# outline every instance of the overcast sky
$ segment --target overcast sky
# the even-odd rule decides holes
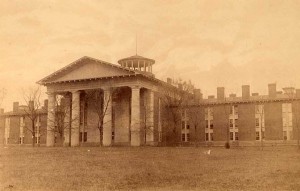
[[[182,1],[170,0],[135,0],[118,1],[90,0],[51,0],[45,1],[35,0],[1,0],[0,7],[0,88],[7,88],[7,94],[2,106],[7,110],[11,110],[13,101],[22,101],[22,94],[20,89],[33,86],[35,82],[77,59],[83,56],[89,56],[115,64],[119,59],[130,56],[135,55],[135,37],[137,32],[138,40],[138,54],[156,60],[153,70],[157,78],[164,80],[168,77],[180,78],[192,81],[197,87],[201,89],[205,96],[216,93],[216,87],[224,86],[227,94],[234,93],[241,94],[241,85],[246,84],[251,85],[251,92],[267,93],[267,84],[276,82],[278,89],[287,86],[294,86],[300,89],[300,1],[274,0],[241,1],[187,0]]]

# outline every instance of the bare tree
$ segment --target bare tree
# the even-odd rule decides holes
[[[188,110],[188,119],[190,123],[190,124],[194,129],[195,135],[194,140],[196,148],[199,144],[199,135],[198,135],[200,131],[200,127],[201,121],[200,116],[204,115],[200,107],[201,107],[200,105],[196,105],[196,107],[190,107]]]
[[[112,121],[104,121],[105,116],[109,114],[110,114],[109,109],[110,105],[112,105],[113,100],[113,96],[117,94],[118,92],[118,88],[114,88],[112,87],[108,90],[112,93],[108,94],[106,94],[101,90],[100,89],[96,90],[90,90],[86,92],[86,100],[88,100],[88,103],[92,106],[91,108],[93,111],[97,116],[97,129],[99,130],[100,146],[104,145],[103,144],[103,132],[104,124]]]
[[[147,136],[148,136],[154,133],[154,121],[149,119],[153,118],[154,112],[153,108],[150,108],[149,105],[148,106],[146,102],[144,102],[143,119],[142,117],[141,126],[143,127],[144,133],[144,143],[146,144],[148,140],[147,141]]]
[[[165,107],[165,113],[166,117],[165,120],[167,120],[164,124],[163,122],[164,128],[164,133],[168,135],[171,133],[171,138],[173,142],[175,136],[175,143],[176,141],[176,136],[178,135],[177,128],[181,123],[182,119],[182,115],[188,105],[193,98],[192,94],[190,93],[193,91],[194,87],[189,80],[189,82],[182,82],[180,79],[177,85],[179,86],[177,87],[173,86],[165,87],[162,91],[162,100]]]
[[[23,110],[25,119],[27,116],[31,122],[31,126],[25,126],[28,131],[32,134],[32,144],[33,148],[35,146],[36,136],[36,123],[41,111],[40,112],[41,106],[40,98],[41,94],[41,91],[39,86],[35,87],[32,87],[30,88],[26,91],[23,90],[23,97],[27,107],[26,106]]]
[[[68,146],[71,146],[71,141],[72,129],[73,129],[71,125],[73,121],[77,120],[81,116],[77,116],[73,119],[71,115],[72,111],[76,108],[72,108],[72,102],[69,97],[72,95],[59,95],[55,96],[55,106],[54,110],[48,111],[53,113],[55,117],[54,122],[49,119],[54,125],[55,126],[47,130],[55,133],[55,135],[58,135],[60,141],[67,137],[64,136],[68,135],[69,143],[68,141]]]

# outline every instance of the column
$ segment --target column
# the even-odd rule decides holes
[[[54,146],[55,140],[55,106],[56,96],[52,91],[51,93],[47,93],[48,95],[48,109],[47,126],[47,131],[46,146],[50,147],[53,146]]]
[[[140,87],[132,87],[131,104],[131,146],[140,146],[141,142],[140,119]]]
[[[111,146],[112,140],[112,91],[109,87],[108,89],[104,89],[103,106],[103,116],[104,114],[103,121],[103,146]]]
[[[71,95],[67,95],[65,96],[64,97],[65,100],[64,105],[64,110],[65,114],[64,119],[64,144],[62,145],[66,146],[69,146],[70,144],[71,136],[69,135],[73,134],[71,132]]]
[[[72,118],[71,125],[71,146],[79,146],[79,139],[80,121],[80,91],[75,91],[73,92],[72,93],[72,113],[71,120]]]
[[[146,109],[146,130],[145,128],[146,134],[146,143],[153,144],[154,140],[154,92],[151,90],[147,90]]]

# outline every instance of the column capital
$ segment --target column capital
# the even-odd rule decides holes
[[[137,85],[133,85],[135,86],[130,86],[132,90],[137,90],[141,89],[141,86]]]

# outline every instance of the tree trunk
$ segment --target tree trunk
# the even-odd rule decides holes
[[[35,147],[35,125],[33,120],[32,123],[32,146]]]

